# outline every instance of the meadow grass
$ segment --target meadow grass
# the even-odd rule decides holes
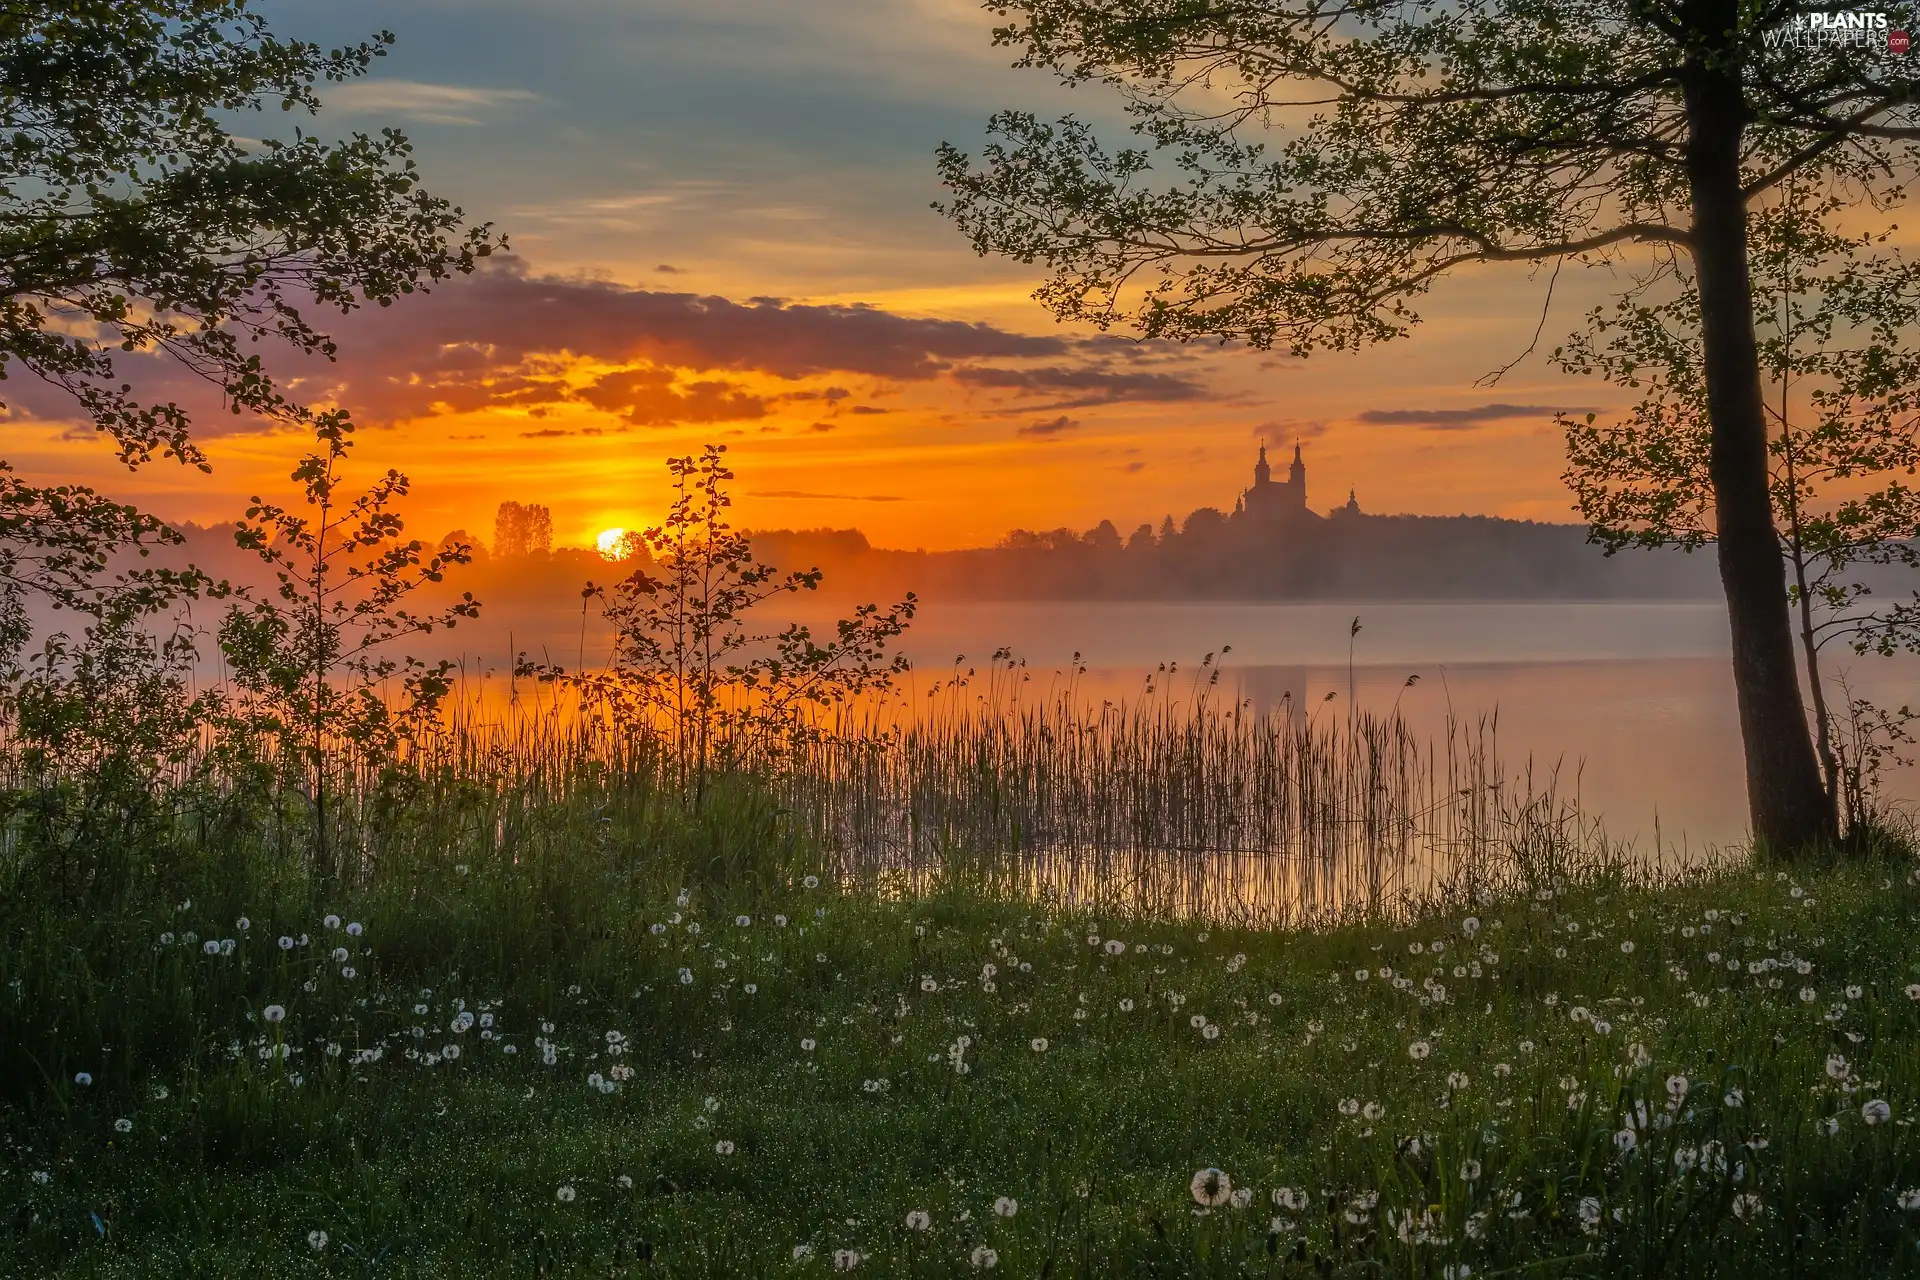
[[[1915,863],[1893,854],[1807,871],[1729,865],[1654,882],[1615,866],[1527,874],[1400,912],[1312,929],[1248,929],[905,873],[846,879],[801,820],[758,783],[723,779],[696,810],[615,768],[555,775],[544,790],[450,775],[362,804],[358,874],[322,874],[284,839],[283,815],[221,795],[95,836],[89,856],[14,832],[1,865],[0,1272],[10,1275],[798,1275],[819,1273],[1078,1275],[1894,1275],[1920,1271],[1920,964]]]

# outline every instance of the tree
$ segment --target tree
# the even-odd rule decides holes
[[[338,51],[272,36],[252,0],[0,0],[0,379],[26,373],[65,393],[132,469],[160,457],[206,471],[188,411],[176,402],[147,403],[125,379],[119,355],[160,355],[218,394],[230,410],[304,427],[314,416],[282,393],[255,348],[269,338],[299,353],[334,355],[334,343],[303,314],[314,307],[346,313],[368,302],[382,305],[473,266],[498,245],[488,227],[463,228],[461,210],[421,189],[406,138],[392,129],[328,145],[297,128],[277,139],[262,114],[273,104],[288,114],[318,110],[317,85],[361,76],[394,40],[389,32]],[[85,592],[113,549],[176,540],[164,525],[81,487],[31,485],[0,463],[0,624],[17,618],[34,592],[70,604]],[[142,589],[155,592],[169,581],[149,576]]]
[[[408,492],[408,478],[391,468],[367,491],[343,501],[340,468],[351,446],[351,424],[336,415],[323,415],[315,431],[320,450],[304,457],[293,472],[310,515],[254,497],[235,536],[239,546],[258,555],[275,573],[274,597],[231,607],[221,625],[220,640],[248,716],[243,727],[250,736],[270,735],[309,781],[318,862],[329,867],[328,797],[337,747],[357,760],[391,761],[403,742],[429,724],[451,689],[452,661],[427,662],[386,653],[396,640],[441,630],[478,616],[479,606],[469,592],[436,613],[416,614],[405,608],[408,597],[472,558],[471,547],[456,543],[429,554],[420,540],[403,540],[404,522],[392,505]],[[398,675],[399,697],[391,698],[387,686]]]
[[[1904,713],[1881,713],[1850,698],[1843,722],[1829,706],[1824,654],[1836,643],[1860,653],[1920,652],[1920,593],[1883,603],[1860,570],[1870,567],[1920,568],[1920,493],[1908,480],[1920,467],[1920,354],[1908,341],[1920,325],[1920,266],[1886,248],[1887,233],[1835,231],[1843,202],[1789,183],[1779,203],[1757,210],[1749,223],[1756,329],[1769,395],[1771,498],[1812,708],[1816,744],[1832,821],[1858,831],[1871,823],[1868,771],[1879,758],[1867,743],[1838,741],[1837,727],[1905,724]],[[1569,483],[1584,518],[1609,554],[1629,546],[1698,548],[1714,541],[1710,427],[1702,367],[1690,335],[1698,329],[1699,294],[1692,278],[1658,278],[1589,317],[1586,328],[1553,354],[1560,366],[1643,391],[1641,400],[1622,421],[1566,420]]]
[[[504,557],[550,554],[552,542],[552,524],[550,509],[540,504],[507,501],[501,503],[496,513],[494,554]]]
[[[1834,834],[1800,694],[1769,482],[1768,441],[1748,263],[1748,212],[1790,180],[1844,185],[1857,200],[1894,201],[1916,137],[1914,73],[1903,59],[1859,41],[1806,50],[1805,15],[1831,11],[1799,0],[1414,0],[1017,0],[987,6],[1009,20],[994,39],[1072,83],[1103,82],[1121,94],[1145,145],[1110,152],[1074,117],[1049,125],[1018,111],[997,114],[981,168],[950,144],[938,153],[948,212],[980,250],[1046,264],[1050,277],[1036,294],[1057,316],[1108,325],[1127,318],[1146,336],[1281,344],[1298,354],[1402,337],[1418,319],[1414,304],[1441,276],[1471,263],[1606,264],[1632,271],[1684,260],[1700,294],[1696,334],[1710,429],[1707,463],[1756,843],[1779,854],[1819,845]]]
[[[836,623],[834,636],[821,642],[807,625],[792,623],[776,633],[753,628],[753,610],[771,600],[817,589],[823,576],[818,569],[783,573],[755,558],[751,541],[725,518],[731,503],[723,446],[707,446],[700,457],[668,458],[673,498],[663,523],[641,534],[643,553],[626,560],[640,565],[610,588],[588,584],[582,600],[598,599],[615,632],[615,651],[605,670],[572,672],[520,658],[517,673],[570,683],[626,731],[659,735],[665,742],[675,781],[696,804],[704,798],[709,779],[717,769],[751,767],[777,759],[780,749],[825,737],[815,712],[844,707],[861,694],[887,689],[908,663],[886,649],[908,627],[918,605],[913,593],[887,611],[867,603]]]

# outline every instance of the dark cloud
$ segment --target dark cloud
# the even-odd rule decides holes
[[[748,497],[783,499],[827,500],[887,503],[906,501],[903,497],[895,495],[853,495],[794,490],[751,491]]]
[[[1077,428],[1082,424],[1078,421],[1063,414],[1053,419],[1031,423],[1018,429],[1017,434],[1022,437],[1039,438],[1051,437]]]
[[[573,436],[596,437],[607,434],[603,428],[589,426],[575,430],[556,428],[547,428],[519,433],[520,437],[526,439],[545,439],[569,437]],[[615,428],[616,433],[623,432],[628,428]],[[466,438],[479,439],[484,437],[475,436]]]
[[[890,408],[868,405],[854,405],[847,411],[855,415],[880,415],[895,412]]]
[[[1557,413],[1578,411],[1554,406],[1524,405],[1494,403],[1464,408],[1368,410],[1358,415],[1357,421],[1378,425],[1409,425],[1431,430],[1472,430],[1493,421],[1505,419],[1550,417]]]
[[[1127,474],[1136,474],[1146,468],[1147,462],[1140,460],[1134,460],[1126,463],[1117,469]]]
[[[891,382],[925,382],[952,376],[969,386],[1008,391],[1022,398],[1066,395],[1072,404],[1199,399],[1206,390],[1186,376],[1112,367],[1119,351],[1087,339],[1014,333],[985,323],[904,317],[870,305],[809,305],[769,297],[746,300],[633,287],[608,281],[535,276],[518,260],[505,257],[392,308],[367,308],[343,317],[314,308],[310,316],[338,341],[337,363],[269,351],[268,367],[297,399],[340,404],[371,425],[492,407],[534,409],[585,401],[635,425],[745,421],[766,416],[783,400],[807,398],[837,404],[853,395],[845,386],[775,392],[751,388],[725,375],[754,373],[789,382],[841,373]],[[117,372],[149,400],[178,399],[208,436],[270,429],[256,419],[222,414],[205,384],[164,356],[120,355]],[[74,406],[60,393],[19,379],[6,385],[4,400],[27,415],[71,419]],[[622,367],[583,389],[570,380],[581,360]]]
[[[635,426],[657,426],[675,423],[704,423],[752,420],[766,416],[768,401],[733,382],[722,380],[701,380],[679,387],[674,372],[654,365],[607,374],[577,393],[576,399],[616,414]]]
[[[1129,401],[1174,402],[1208,398],[1208,390],[1191,379],[1167,373],[1117,372],[1106,368],[1053,366],[1031,369],[995,367],[969,367],[957,369],[952,376],[963,385],[1015,392],[1022,395],[1042,395],[1084,393],[1081,397],[1049,407],[1070,408]]]

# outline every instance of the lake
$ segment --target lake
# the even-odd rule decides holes
[[[1348,697],[1350,641],[1352,696],[1365,708],[1398,707],[1414,727],[1440,732],[1450,711],[1467,719],[1496,716],[1501,753],[1513,767],[1531,758],[1536,772],[1557,769],[1562,792],[1577,791],[1584,808],[1604,818],[1610,834],[1678,848],[1744,840],[1746,804],[1724,609],[1715,601],[1373,601],[1346,603],[925,603],[906,639],[918,688],[987,659],[1002,646],[1024,659],[1036,693],[1063,678],[1076,652],[1088,670],[1077,686],[1089,696],[1118,699],[1141,696],[1151,674],[1157,697],[1191,697],[1204,656],[1217,654],[1222,691],[1267,707],[1288,696],[1308,714],[1331,714]],[[547,652],[564,663],[605,655],[605,635],[574,613],[536,620],[516,615],[512,647]],[[1912,701],[1920,683],[1920,659],[1830,655],[1831,668],[1848,673],[1856,693],[1886,705]],[[456,633],[495,689],[502,682],[509,637],[504,618]],[[1913,769],[1895,773],[1888,793],[1906,800],[1920,794]],[[830,621],[833,602],[813,601],[808,622]]]

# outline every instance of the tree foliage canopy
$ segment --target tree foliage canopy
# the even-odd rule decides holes
[[[466,227],[459,209],[422,189],[406,137],[391,129],[326,143],[297,125],[279,138],[235,131],[250,116],[268,134],[272,112],[313,115],[320,85],[363,76],[394,40],[388,33],[333,51],[273,35],[252,0],[0,0],[0,379],[30,375],[63,390],[131,468],[162,457],[206,469],[189,414],[177,401],[144,399],[119,359],[134,353],[165,356],[213,389],[232,412],[309,427],[318,415],[288,397],[263,364],[259,348],[267,339],[300,353],[333,356],[335,345],[309,314],[390,302],[472,266],[500,243],[487,226]],[[164,526],[79,487],[39,488],[0,470],[0,585],[14,602],[34,588],[72,598],[108,547],[166,539]],[[51,560],[30,550],[45,545],[69,553]]]
[[[1046,265],[1051,275],[1038,296],[1061,319],[1132,322],[1148,337],[1240,339],[1262,347],[1347,348],[1403,335],[1417,318],[1414,302],[1448,270],[1474,262],[1616,257],[1633,245],[1691,247],[1688,92],[1714,79],[1737,89],[1741,189],[1753,201],[1797,174],[1816,172],[1852,183],[1869,199],[1896,196],[1892,149],[1915,136],[1915,64],[1867,44],[1809,47],[1797,22],[1832,5],[1691,0],[1028,0],[988,6],[1005,18],[994,39],[1072,83],[1099,81],[1120,92],[1143,145],[1110,150],[1075,116],[1050,123],[1018,110],[996,114],[981,165],[952,144],[938,154],[949,213],[980,249]]]

